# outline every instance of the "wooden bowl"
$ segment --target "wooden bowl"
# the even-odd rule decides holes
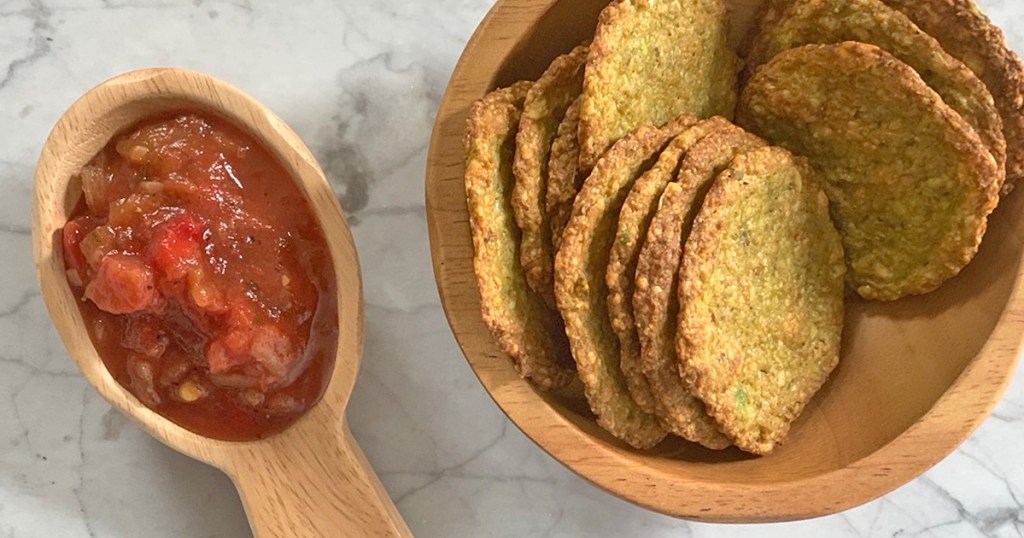
[[[849,303],[840,365],[794,426],[787,442],[768,457],[751,457],[733,449],[715,453],[674,438],[647,452],[632,449],[600,430],[583,399],[551,396],[540,392],[518,377],[509,358],[498,349],[482,320],[472,262],[472,248],[463,184],[463,133],[469,106],[491,89],[539,76],[553,58],[592,36],[598,15],[607,0],[499,0],[474,34],[456,68],[440,106],[429,151],[426,181],[426,203],[433,264],[442,302],[455,337],[481,382],[509,418],[545,451],[584,478],[626,500],[672,516],[716,522],[761,522],[803,519],[838,512],[872,500],[915,478],[951,452],[978,426],[996,404],[1013,374],[1024,335],[1024,282],[1020,278],[1024,248],[1024,192],[1015,192],[995,211],[978,257],[957,277],[932,294],[887,304],[859,302]],[[733,0],[734,42],[745,33],[759,0]]]

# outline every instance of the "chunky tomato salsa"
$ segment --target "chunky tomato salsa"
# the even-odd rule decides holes
[[[69,282],[76,294],[93,342],[113,376],[146,405],[190,431],[222,440],[249,440],[264,437],[286,428],[320,398],[330,375],[337,341],[337,309],[333,268],[324,236],[303,195],[277,160],[253,138],[223,119],[198,113],[184,112],[145,121],[116,137],[79,172],[84,196],[62,232],[63,248]]]

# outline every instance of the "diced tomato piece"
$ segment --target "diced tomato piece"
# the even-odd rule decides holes
[[[196,264],[201,257],[200,242],[202,229],[192,218],[186,215],[181,215],[173,218],[159,225],[154,232],[152,241],[149,248],[149,254],[152,265],[168,279],[173,280],[183,279],[188,273],[189,266]]]
[[[153,307],[159,302],[160,296],[155,288],[152,270],[134,255],[110,254],[102,260],[95,276],[85,289],[85,297],[93,302],[102,310],[115,314],[124,314],[142,311]]]
[[[206,353],[209,368],[212,373],[225,373],[237,367],[242,366],[251,361],[251,357],[246,353],[249,339],[249,335],[245,331],[236,329],[213,341],[209,346]]]
[[[81,246],[82,239],[99,224],[99,220],[92,217],[85,216],[75,219],[66,223],[62,231],[62,241],[63,253],[67,268],[78,276],[78,282],[84,284],[87,280],[89,267],[85,256],[82,251]]]
[[[253,358],[254,366],[264,373],[269,385],[279,382],[287,378],[292,367],[297,361],[297,354],[289,338],[276,327],[269,325],[257,327],[251,342],[250,352]]]
[[[247,327],[252,326],[255,322],[255,314],[251,306],[244,302],[235,302],[230,305],[230,309],[227,322],[230,327]]]
[[[209,345],[206,355],[211,373],[217,374],[232,371],[239,371],[256,381],[261,388],[271,387],[288,379],[290,371],[297,361],[298,355],[293,344],[281,330],[271,325],[256,326],[235,328]]]

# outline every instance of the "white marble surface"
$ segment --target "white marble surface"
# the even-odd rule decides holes
[[[111,75],[138,67],[170,64],[204,71],[234,83],[277,111],[317,153],[349,214],[364,266],[367,311],[365,360],[350,408],[352,429],[417,536],[1024,536],[1024,372],[1018,376],[994,415],[958,451],[922,477],[878,501],[830,518],[780,525],[719,526],[678,521],[634,507],[590,486],[551,459],[512,427],[480,387],[457,348],[440,309],[429,262],[422,191],[425,154],[435,108],[461,48],[491,3],[487,0],[233,0],[0,0],[0,331],[0,537],[238,537],[250,535],[237,495],[224,475],[165,448],[109,408],[80,377],[50,325],[33,276],[29,233],[31,180],[35,159],[51,125],[76,96]],[[1024,50],[1024,1],[989,0],[981,2],[1018,50]]]

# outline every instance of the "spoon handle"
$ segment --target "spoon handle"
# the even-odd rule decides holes
[[[238,489],[255,538],[313,537],[412,537],[411,533],[352,436],[348,426],[344,425],[333,432],[320,429],[306,439],[306,450],[296,451],[294,444],[278,447],[273,445],[235,463],[228,472]]]

